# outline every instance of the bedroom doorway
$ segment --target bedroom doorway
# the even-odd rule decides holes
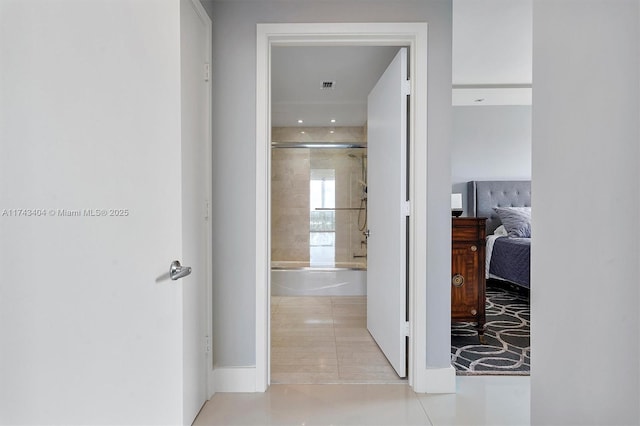
[[[520,230],[530,229],[531,189],[532,170],[533,36],[532,2],[511,2],[488,11],[481,2],[459,2],[453,8],[452,57],[452,85],[451,192],[457,196],[457,208],[463,210],[462,216],[488,218],[481,227],[486,235],[486,241],[478,244],[484,249],[478,263],[483,267],[466,267],[452,263],[452,276],[474,277],[458,287],[452,286],[452,311],[457,317],[451,327],[452,363],[460,374],[501,374],[528,375],[530,371],[530,256],[531,234],[506,231],[498,209],[514,209],[513,226]],[[479,342],[477,330],[465,325],[463,306],[474,298],[470,291],[463,297],[465,285],[468,290],[472,281],[482,294],[476,299],[487,307],[481,314],[485,318],[484,342]],[[468,241],[458,235],[457,252],[453,257],[459,261],[464,259],[464,246]],[[491,33],[477,30],[492,27]]]
[[[265,217],[270,218],[271,190],[271,130],[270,121],[261,118],[271,116],[270,84],[271,84],[270,66],[271,47],[309,45],[374,46],[387,45],[396,46],[409,45],[409,50],[413,52],[417,34],[426,29],[426,25],[404,24],[398,26],[413,25],[413,33],[407,34],[406,29],[395,34],[382,36],[373,29],[370,36],[362,35],[362,27],[373,28],[368,24],[355,24],[359,29],[353,33],[353,24],[343,25],[327,24],[327,36],[319,36],[310,28],[306,29],[311,33],[307,36],[299,36],[299,30],[304,27],[297,24],[267,24],[258,26],[259,39],[264,39],[268,43],[258,50],[259,77],[258,88],[258,155],[257,164],[258,180],[269,182],[262,193],[259,189],[257,206],[266,208]],[[257,256],[266,260],[263,265],[258,265],[257,310],[257,373],[256,382],[258,389],[269,386],[271,376],[269,371],[271,342],[272,338],[270,321],[271,301],[271,220],[257,224],[258,235],[264,236],[264,240],[258,239],[257,252],[265,254]],[[424,327],[423,322],[410,320],[424,315],[424,306],[419,306],[422,299],[414,297],[416,291],[422,293],[425,289],[412,286],[417,274],[424,274],[423,267],[410,260],[409,287],[409,320],[406,326],[413,331]],[[411,151],[415,154],[426,151],[426,145],[414,143],[415,135],[426,135],[426,127],[410,119]],[[422,243],[410,237],[408,243],[410,257],[415,254],[416,249],[423,251]],[[426,65],[426,59],[417,54],[412,65],[412,74],[416,76],[416,70]],[[411,341],[408,353],[409,364],[415,361],[416,351],[423,347]],[[416,182],[416,168],[411,168],[410,180],[416,184],[408,192],[412,195],[424,184]],[[412,102],[412,115],[426,107],[421,101]],[[413,385],[414,378],[423,370],[417,371],[409,365],[409,382]],[[409,216],[408,222],[419,221],[416,216]],[[422,333],[416,333],[416,341],[421,341]],[[416,206],[423,205],[419,194]],[[295,30],[296,36],[287,35],[290,30]],[[336,34],[340,34],[341,41],[336,43]],[[260,76],[263,71],[267,78],[263,80]],[[379,37],[389,38],[382,42]],[[426,37],[426,31],[420,35]]]

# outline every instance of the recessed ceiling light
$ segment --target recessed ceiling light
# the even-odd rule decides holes
[[[333,134],[334,132],[334,130],[330,130],[330,133]]]
[[[335,123],[336,121],[336,119],[331,119],[330,121],[331,123]]]
[[[299,133],[304,134],[305,134],[305,131],[302,131]]]
[[[302,125],[303,121],[302,119],[298,119],[297,121],[300,125],[301,123]]]

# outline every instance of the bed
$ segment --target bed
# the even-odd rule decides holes
[[[525,288],[530,289],[530,258],[531,236],[530,220],[531,196],[531,181],[470,181],[468,185],[468,216],[487,217],[486,226],[487,241],[486,252],[486,277],[509,282]]]

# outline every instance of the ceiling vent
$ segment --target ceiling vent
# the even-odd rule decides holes
[[[322,81],[321,84],[321,88],[322,90],[333,89],[335,88],[335,81]]]

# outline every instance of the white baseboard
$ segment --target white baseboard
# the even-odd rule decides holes
[[[215,393],[215,388],[214,383],[215,385],[214,376],[214,369],[210,369],[208,372],[207,391],[207,400],[211,399]]]
[[[256,392],[256,367],[225,367],[223,368],[214,368],[212,375],[212,385],[209,390],[211,394],[219,392]]]
[[[435,394],[442,393],[456,393],[456,372],[453,366],[442,368],[428,368],[417,372],[414,382],[413,388],[416,393],[431,393]]]
[[[256,367],[225,367],[212,370],[209,391],[209,397],[218,392],[245,392],[250,393],[257,392],[256,387]],[[453,366],[443,368],[438,368],[424,369],[417,374],[413,385],[413,390],[418,393],[456,393],[456,372]]]

